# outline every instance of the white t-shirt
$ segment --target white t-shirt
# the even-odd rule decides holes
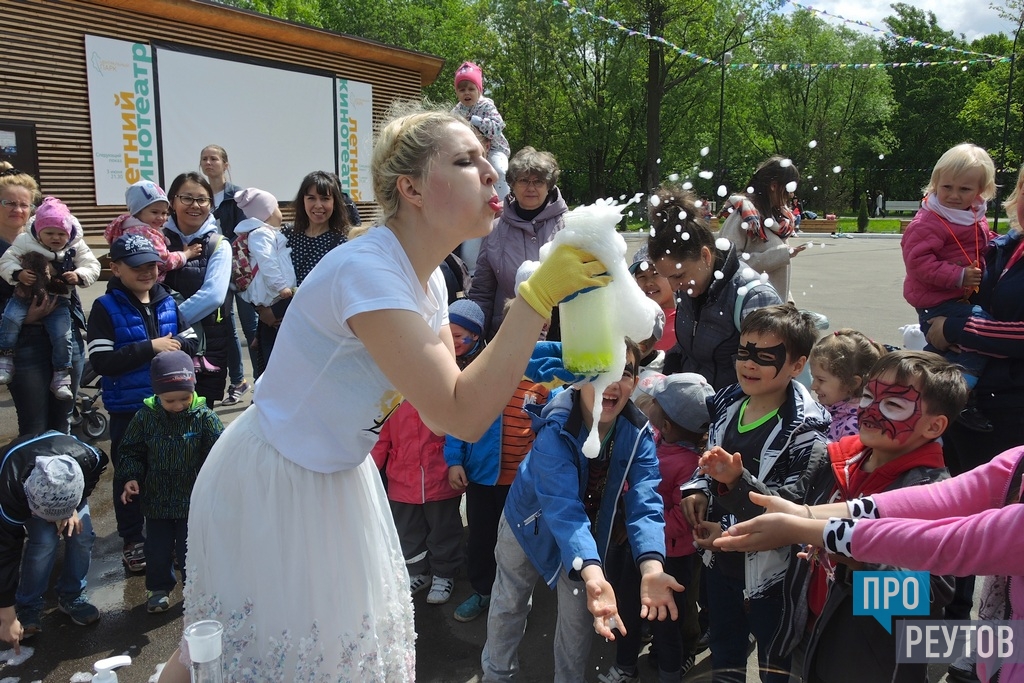
[[[327,473],[357,467],[372,450],[384,421],[402,400],[346,322],[354,315],[372,310],[395,309],[417,311],[436,333],[448,322],[446,286],[439,268],[430,277],[427,293],[420,287],[411,263],[394,234],[388,229],[377,225],[363,235],[332,250],[314,268],[297,291],[278,334],[271,361],[255,387],[254,403],[265,438],[285,457],[306,469]],[[412,367],[418,359],[409,357],[408,364]]]

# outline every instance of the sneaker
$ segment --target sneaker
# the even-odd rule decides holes
[[[430,576],[426,574],[422,574],[418,575],[412,575],[410,578],[410,591],[411,595],[415,595],[428,587],[428,583]]]
[[[70,401],[75,398],[71,390],[71,381],[70,370],[57,370],[53,374],[50,388],[56,398],[62,401]]]
[[[428,604],[444,604],[450,600],[452,591],[454,584],[454,579],[434,576],[427,598]]]
[[[251,385],[246,381],[244,380],[237,384],[229,385],[226,396],[221,403],[223,405],[233,405],[238,403],[244,395],[251,390]]]
[[[706,629],[697,642],[696,647],[694,654],[696,655],[701,653],[705,651],[709,648],[710,640],[710,631]]]
[[[475,619],[488,609],[490,601],[490,595],[483,595],[474,592],[470,597],[457,607],[454,613],[454,617],[457,621],[465,623]]]
[[[0,356],[0,384],[8,384],[12,381],[14,372],[14,359],[13,354],[4,354]]]
[[[696,654],[690,654],[683,660],[681,665],[680,672],[680,678],[684,677],[695,665]]]
[[[639,675],[636,671],[629,673],[617,665],[613,665],[607,672],[598,676],[599,683],[639,683],[640,679]]]
[[[21,639],[23,641],[43,632],[41,621],[41,609],[27,607],[16,607],[17,617],[23,629],[23,633]]]
[[[164,591],[147,591],[147,611],[152,614],[166,612],[170,607],[168,593]]]
[[[84,595],[80,594],[72,599],[64,597],[58,597],[58,610],[69,616],[74,624],[81,626],[85,626],[94,623],[100,619],[100,614],[98,609],[93,605],[87,601]]]
[[[126,543],[123,549],[122,560],[124,565],[129,572],[136,573],[144,572],[146,567],[146,561],[144,549],[144,542],[137,542],[133,543]]]
[[[950,664],[947,670],[948,678],[959,683],[978,683],[979,681],[976,672],[976,663],[973,656],[969,657],[960,657]]]

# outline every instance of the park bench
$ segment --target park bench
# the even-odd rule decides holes
[[[921,204],[920,200],[903,201],[895,200],[887,200],[885,203],[885,212],[915,212],[919,209]]]

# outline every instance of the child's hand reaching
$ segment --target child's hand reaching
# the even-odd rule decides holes
[[[184,248],[182,252],[186,255],[186,260],[191,260],[198,257],[202,254],[203,248],[202,242],[197,242]]]
[[[597,633],[608,640],[614,640],[615,636],[611,629],[617,629],[622,635],[626,635],[626,629],[622,621],[618,618],[617,605],[613,588],[604,576],[602,568],[596,565],[590,565],[582,568],[581,575],[585,582],[587,594],[587,607],[594,618],[594,628]]]
[[[124,488],[121,498],[122,503],[127,504],[131,502],[134,497],[139,494],[140,488],[136,480],[131,480],[126,482]]]
[[[285,288],[279,291],[279,299],[289,299],[293,296],[293,292],[291,288]]]
[[[731,489],[742,475],[743,469],[741,453],[729,453],[719,446],[715,446],[710,450],[705,452],[699,461],[699,466],[702,472]]]
[[[718,549],[714,547],[714,541],[723,535],[723,531],[720,522],[706,521],[702,521],[698,525],[694,525],[692,531],[694,542],[697,546],[704,549],[714,551]]]
[[[80,280],[76,272],[72,271],[61,274],[61,278],[69,285],[75,286],[79,284]]]
[[[19,272],[17,276],[17,280],[23,285],[30,286],[35,283],[37,277],[35,272],[26,269]]]

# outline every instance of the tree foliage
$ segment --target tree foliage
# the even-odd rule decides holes
[[[1000,164],[1010,69],[1008,63],[887,69],[811,67],[780,70],[737,68],[740,63],[809,64],[919,62],[959,57],[849,29],[804,11],[780,13],[781,0],[572,0],[573,6],[593,13],[584,17],[554,3],[530,0],[230,0],[232,5],[445,58],[445,69],[425,93],[432,101],[453,102],[452,76],[459,63],[469,58],[484,66],[486,91],[502,113],[513,152],[528,144],[554,153],[564,171],[559,185],[572,203],[648,190],[672,174],[691,180],[699,193],[713,198],[718,185],[741,190],[758,163],[773,153],[790,157],[803,173],[800,193],[808,207],[828,213],[846,210],[866,191],[880,190],[893,199],[916,199],[935,161],[948,147],[968,139],[987,148]],[[1007,33],[984,36],[971,43],[941,25],[934,14],[896,2],[886,24],[892,32],[926,42],[1009,56],[1024,0],[1006,0],[998,9],[1007,21]],[[1024,70],[1015,68],[1011,92],[1014,96],[1008,121],[1005,167],[1014,171],[1024,150]],[[665,38],[657,42],[610,27],[597,16],[611,17],[632,30]],[[670,43],[706,57],[710,64],[679,54]],[[727,52],[733,65],[721,69]]]

